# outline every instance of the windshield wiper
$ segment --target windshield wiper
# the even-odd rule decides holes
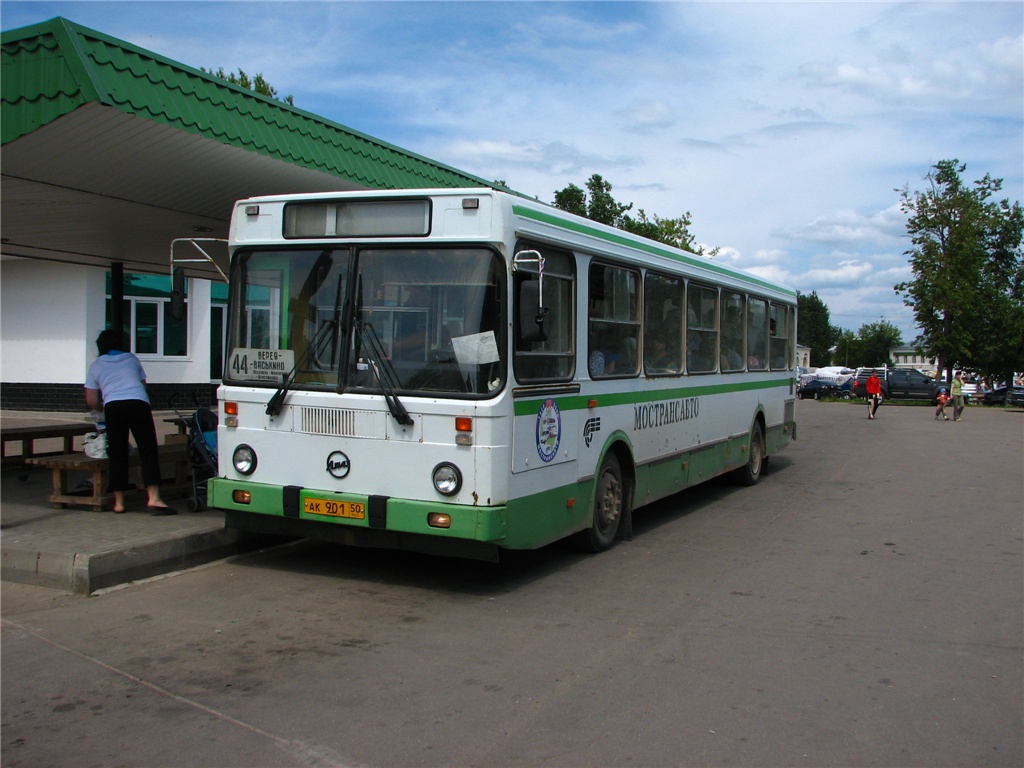
[[[364,343],[364,347],[370,359],[370,366],[380,387],[386,403],[391,414],[400,425],[410,426],[415,423],[395,392],[398,384],[398,377],[372,324],[365,322],[359,323],[360,336]]]
[[[314,352],[319,356],[319,348],[323,343],[325,339],[329,339],[332,335],[327,331],[333,331],[338,325],[337,315],[333,319],[324,320],[303,353],[289,372],[284,378],[282,383],[268,402],[265,413],[273,417],[280,413],[285,398],[294,380],[296,374],[300,367],[305,364]]]

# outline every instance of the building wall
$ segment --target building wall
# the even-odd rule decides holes
[[[74,265],[60,265],[43,261],[5,259],[0,267],[0,319],[3,335],[2,378],[4,382],[43,383],[81,383],[87,364],[87,352],[82,334],[93,327],[99,329],[103,321],[104,274],[102,270]]]
[[[83,388],[87,368],[96,357],[95,339],[105,326],[106,269],[32,260],[5,258],[0,266],[0,328],[4,345],[0,359],[0,408],[8,410],[57,411],[84,411]],[[202,405],[210,405],[215,397],[209,370],[210,340],[210,281],[192,280],[189,287],[189,355],[184,358],[141,358],[153,407],[162,410],[172,408],[172,399],[178,399],[182,408],[191,409],[196,400]]]
[[[935,372],[937,364],[935,359],[926,356],[915,348],[905,345],[890,350],[890,358],[896,368],[917,369],[927,372]]]
[[[796,350],[797,358],[797,365],[807,368],[810,368],[810,358],[811,348],[797,344]]]

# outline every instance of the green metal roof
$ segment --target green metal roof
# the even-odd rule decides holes
[[[493,183],[430,160],[321,117],[255,93],[159,55],[60,18],[2,33],[2,56],[0,141],[6,145],[88,104],[97,103],[227,145],[377,189],[489,186]]]

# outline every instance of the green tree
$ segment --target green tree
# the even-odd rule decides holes
[[[695,253],[712,257],[717,254],[719,249],[715,248],[706,253],[702,246],[698,245],[690,230],[692,223],[690,211],[677,218],[661,218],[656,215],[649,218],[643,209],[639,209],[635,217],[628,215],[634,204],[617,202],[612,194],[612,185],[597,174],[593,174],[587,182],[585,190],[572,183],[554,193],[554,206],[559,209],[675,247]]]
[[[880,367],[884,365],[891,365],[890,353],[893,348],[902,344],[902,335],[898,328],[887,321],[881,320],[877,322],[863,325],[858,332],[859,351],[861,356],[859,365],[871,367]]]
[[[810,367],[821,367],[830,364],[832,351],[840,335],[839,329],[831,325],[829,309],[813,290],[809,295],[798,293],[797,297],[799,322],[798,327],[798,343],[810,348]]]
[[[586,192],[575,184],[570,183],[562,190],[555,192],[554,201],[554,206],[564,211],[583,217],[588,217],[587,197]]]
[[[969,185],[960,178],[967,166],[954,159],[937,162],[926,176],[929,188],[923,192],[901,189],[901,209],[908,214],[907,231],[913,246],[908,252],[914,277],[893,287],[912,308],[921,333],[916,343],[936,358],[948,381],[954,368],[979,370],[1005,378],[1024,366],[1024,268],[1021,249],[1024,225],[1020,204],[990,199],[1002,188],[1002,180],[987,175]]]
[[[1006,199],[999,203],[987,245],[989,259],[983,264],[981,278],[977,287],[982,310],[976,318],[975,342],[972,348],[972,367],[995,381],[1011,382],[1014,373],[1024,370],[1024,259],[1021,254],[1022,232],[1024,228],[1024,218],[1019,204],[1010,205]]]
[[[260,95],[266,96],[294,107],[293,96],[289,95],[283,98],[278,98],[278,91],[265,80],[262,73],[258,73],[252,78],[244,71],[240,69],[236,72],[226,73],[221,66],[215,73],[212,69],[199,68],[204,72],[225,80],[230,83],[250,90]]]
[[[837,329],[837,335],[832,358],[832,364],[853,368],[858,367],[862,358],[862,342],[853,332],[847,329]],[[798,322],[802,323],[802,319]]]

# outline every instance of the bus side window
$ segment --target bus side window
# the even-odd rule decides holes
[[[514,330],[514,369],[517,380],[522,382],[563,381],[571,379],[575,371],[575,359],[573,355],[575,306],[575,259],[571,254],[532,244],[521,242],[516,245],[516,252],[524,250],[539,250],[545,258],[542,304],[545,310],[543,339],[536,334],[524,334],[517,320]],[[519,288],[524,281],[537,281],[536,266],[526,264],[514,275],[513,294],[513,318],[520,318],[522,293]]]
[[[682,371],[682,307],[685,289],[684,280],[648,272],[644,279],[644,309],[643,352],[645,373],[649,376],[679,375]]]
[[[591,265],[589,283],[588,369],[591,378],[605,378],[637,375],[639,369],[639,289],[640,285],[638,272],[595,262]]]
[[[789,348],[788,344],[789,334],[788,320],[789,314],[785,306],[772,303],[770,307],[770,366],[772,370],[785,370],[788,366]]]
[[[720,358],[720,367],[723,372],[735,372],[744,370],[744,324],[745,296],[740,293],[723,291],[721,299],[722,316],[721,321],[721,330],[722,334]]]
[[[768,340],[769,330],[768,301],[751,297],[748,302],[747,311],[747,346],[748,352],[747,365],[749,370],[768,370]]]
[[[687,373],[708,373],[717,370],[718,315],[717,306],[717,290],[690,282],[687,288]]]

